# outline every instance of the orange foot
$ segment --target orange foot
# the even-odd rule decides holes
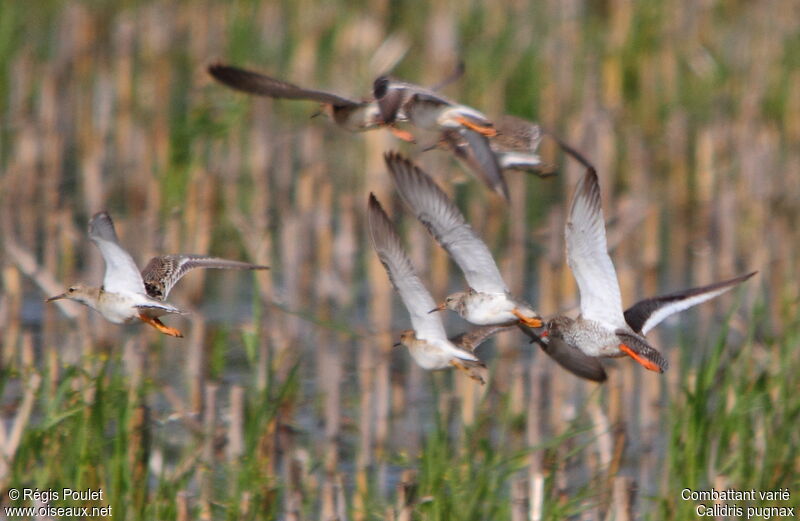
[[[457,369],[464,372],[472,379],[479,382],[482,386],[486,383],[483,377],[475,371],[472,370],[463,364],[454,359],[449,362]]]
[[[515,308],[512,312],[521,322],[529,327],[538,328],[542,327],[543,323],[541,319],[537,317],[529,317],[524,315]]]
[[[483,126],[476,124],[461,116],[457,116],[455,120],[462,125],[468,128],[485,136],[489,137],[493,137],[497,135],[497,131],[491,126]]]
[[[644,358],[637,353],[628,346],[624,344],[620,344],[619,347],[622,352],[629,356],[633,359],[638,363],[648,370],[660,373],[663,373],[663,368],[651,361]]]
[[[415,138],[410,132],[399,129],[394,126],[389,126],[389,130],[398,138],[404,141],[411,143],[415,143]]]
[[[167,326],[162,323],[158,318],[146,316],[147,315],[140,314],[139,317],[143,322],[150,325],[162,333],[171,336],[181,338],[183,337],[183,334],[178,330]]]

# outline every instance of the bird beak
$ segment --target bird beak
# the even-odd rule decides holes
[[[401,347],[402,345],[402,343],[400,342],[398,342],[392,345],[393,348]]]
[[[63,293],[46,299],[45,302],[46,303],[52,302],[58,300],[67,298],[67,293]]]
[[[422,149],[423,154],[425,152],[427,152],[439,148],[439,142],[437,142]]]
[[[443,303],[441,304],[435,308],[429,311],[428,314],[434,313],[435,312],[442,311],[446,309],[446,305]]]

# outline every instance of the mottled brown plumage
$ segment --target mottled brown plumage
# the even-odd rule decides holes
[[[215,257],[189,254],[175,254],[159,256],[152,258],[141,272],[147,294],[154,299],[162,301],[166,299],[173,286],[188,272],[196,268],[215,269],[258,270],[268,269],[268,267],[254,264]]]

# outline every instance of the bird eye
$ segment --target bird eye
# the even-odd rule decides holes
[[[74,287],[70,287],[68,290],[69,293],[74,293],[76,290],[76,288]]]

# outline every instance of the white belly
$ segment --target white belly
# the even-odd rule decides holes
[[[120,324],[131,322],[138,317],[138,310],[134,307],[135,303],[133,299],[112,293],[103,293],[96,309],[105,319],[113,323]]]
[[[534,317],[536,313],[526,306],[520,306],[513,300],[506,295],[500,294],[474,293],[466,299],[461,316],[470,323],[477,325],[494,325],[510,323],[518,320],[518,317],[511,312],[517,308],[523,315]]]
[[[451,367],[451,355],[433,346],[424,345],[417,345],[410,349],[409,352],[419,366],[427,370],[437,370]]]
[[[369,130],[381,125],[382,121],[379,109],[377,105],[373,103],[355,110],[346,117],[336,121],[344,128],[352,132],[361,132]]]

